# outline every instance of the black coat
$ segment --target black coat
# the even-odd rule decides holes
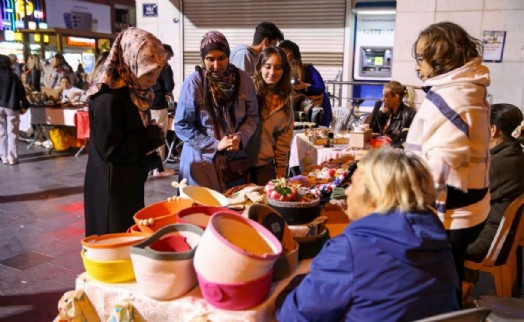
[[[388,120],[390,113],[385,113],[381,111],[378,111],[376,118],[372,120],[370,126],[374,133],[379,133],[387,136],[391,138],[393,143],[402,143],[405,139],[407,132],[402,130],[409,128],[416,113],[415,110],[407,106],[402,102],[396,114],[391,115],[391,121],[389,125],[385,131],[384,130]]]
[[[154,110],[168,109],[168,104],[165,96],[168,94],[171,94],[174,89],[175,85],[173,77],[173,72],[169,64],[162,71],[158,78],[156,83],[152,88],[154,92],[154,98],[150,109]]]
[[[27,102],[25,89],[19,77],[13,72],[9,70],[0,70],[0,107],[8,108],[17,111],[21,109],[21,107],[29,108],[29,103]]]
[[[84,195],[86,236],[94,234],[100,235],[111,233],[124,232],[134,224],[132,216],[139,210],[144,207],[144,185],[148,175],[149,163],[146,153],[153,150],[153,140],[144,126],[137,108],[132,102],[127,88],[111,89],[105,87],[91,97],[89,109],[90,132],[89,147],[89,155],[85,175]]]
[[[497,231],[504,214],[510,203],[517,197],[524,192],[524,153],[520,145],[516,142],[505,142],[496,146],[490,150],[491,158],[491,162],[489,171],[490,187],[490,198],[491,208],[485,225],[479,236],[473,243],[468,246],[467,253],[467,258],[474,261],[478,262],[482,261],[488,251]],[[500,256],[503,261],[507,255],[508,248],[505,244]]]

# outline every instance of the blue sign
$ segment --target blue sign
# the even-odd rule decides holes
[[[158,5],[155,3],[144,3],[143,6],[143,17],[157,17],[158,15]]]

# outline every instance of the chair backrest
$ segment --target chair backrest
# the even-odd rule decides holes
[[[522,213],[524,202],[524,194],[522,194],[514,200],[508,207],[505,212],[493,241],[487,254],[482,263],[486,266],[494,266],[502,251],[507,239],[513,237],[509,254],[513,254],[523,234],[524,228],[524,220],[522,220]],[[513,236],[510,235],[512,227],[516,228]]]
[[[491,310],[487,308],[471,308],[473,309],[468,309],[447,313],[441,314],[427,318],[414,321],[415,322],[480,322],[485,321],[486,317],[491,313]]]

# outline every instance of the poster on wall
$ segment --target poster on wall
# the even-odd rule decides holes
[[[483,31],[483,35],[484,55],[483,60],[486,62],[493,62],[498,63],[502,62],[504,47],[505,43],[506,31],[487,31]]]

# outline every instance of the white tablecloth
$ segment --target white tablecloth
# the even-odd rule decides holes
[[[107,284],[92,280],[86,273],[82,273],[76,280],[76,290],[84,290],[102,321],[106,321],[112,312],[115,305],[130,302],[140,317],[138,321],[160,322],[165,321],[191,321],[202,317],[206,321],[234,322],[239,321],[258,321],[265,322],[276,321],[274,303],[279,293],[291,280],[292,276],[278,282],[274,282],[267,300],[254,308],[242,311],[230,311],[218,309],[208,304],[202,296],[200,289],[196,287],[183,297],[169,301],[158,301],[150,298],[138,292],[136,283]],[[308,272],[311,260],[302,260],[295,274],[302,274]]]
[[[75,126],[74,121],[74,116],[76,112],[83,109],[73,108],[62,108],[40,107],[32,107],[27,110],[24,114],[20,116],[20,131],[26,131],[31,128],[31,124],[38,124]]]
[[[355,155],[358,150],[351,148],[349,148],[347,144],[337,144],[330,148],[327,148],[322,145],[315,145],[310,142],[305,134],[300,133],[294,136],[290,152],[290,156],[289,167],[299,166],[302,171],[303,169],[303,161],[305,156],[308,151],[311,151],[311,156],[313,161],[313,165],[319,165],[323,162],[343,156],[348,154]]]

